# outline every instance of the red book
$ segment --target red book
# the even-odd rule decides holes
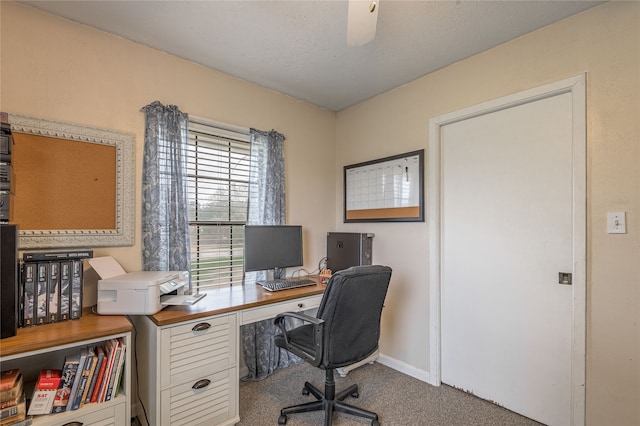
[[[35,387],[28,413],[30,415],[34,415],[51,414],[56,394],[61,382],[61,370],[54,370],[48,369],[46,370],[41,370],[37,383]]]
[[[96,367],[91,378],[91,382],[89,386],[89,390],[87,392],[84,403],[87,404],[91,402],[91,398],[93,395],[93,390],[96,386],[96,382],[98,381],[98,374],[100,373],[100,369],[104,360],[104,349],[100,346],[96,346],[95,350],[98,361],[96,363]]]
[[[117,339],[112,339],[107,342],[108,358],[107,368],[106,369],[104,378],[98,398],[98,402],[105,402],[111,374],[116,356],[116,354],[119,344]]]
[[[57,390],[60,384],[61,380],[61,370],[53,369],[42,369],[37,382],[36,389],[45,390]]]
[[[100,367],[94,388],[91,397],[90,402],[93,403],[97,402],[98,398],[105,374],[106,369],[108,362],[106,356],[106,354],[104,360]]]

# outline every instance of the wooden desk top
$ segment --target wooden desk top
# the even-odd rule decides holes
[[[317,276],[307,276],[317,281],[316,285],[307,286],[293,289],[270,292],[255,284],[222,287],[207,291],[205,297],[193,305],[170,306],[153,315],[148,316],[157,326],[162,326],[214,315],[226,313],[322,294],[326,287]],[[99,315],[92,312],[90,308],[85,308],[80,319],[17,329],[17,335],[0,340],[0,358],[93,339],[98,339],[108,336],[132,331],[132,325],[124,315]]]
[[[118,315],[110,316],[102,316],[91,312],[91,308],[84,308],[82,317],[78,319],[17,329],[17,335],[0,340],[0,357],[4,357],[29,352],[40,350],[62,345],[75,343],[93,339],[97,339],[112,335],[129,332],[133,329],[127,317]]]
[[[316,280],[316,285],[302,287],[272,292],[266,291],[259,285],[248,283],[241,285],[217,288],[206,291],[206,296],[193,305],[182,305],[168,306],[156,314],[147,316],[157,325],[163,326],[195,319],[257,307],[280,302],[322,294],[326,288],[326,284],[322,284],[319,276],[304,276],[308,278]]]

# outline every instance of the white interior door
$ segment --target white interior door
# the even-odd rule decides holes
[[[464,390],[546,424],[565,425],[575,423],[573,360],[575,355],[574,322],[574,286],[559,283],[559,273],[569,273],[583,281],[582,262],[576,262],[576,240],[584,239],[584,230],[576,232],[576,205],[574,123],[574,100],[571,92],[562,92],[501,108],[442,125],[439,130],[440,142],[440,228],[439,264],[440,268],[440,353],[442,382]]]

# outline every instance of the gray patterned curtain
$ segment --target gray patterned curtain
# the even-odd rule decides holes
[[[284,136],[274,130],[266,132],[250,128],[251,156],[248,219],[246,224],[257,225],[286,225],[285,169],[284,164]],[[250,374],[244,380],[261,380],[269,376],[276,369],[303,362],[301,358],[275,346],[273,338],[277,330],[272,319],[241,326],[244,357]],[[264,278],[264,272],[253,273],[256,277],[248,277],[248,283],[255,279]]]
[[[159,271],[168,270],[179,270],[190,271],[189,236],[186,168],[188,139],[188,115],[181,112],[175,105],[165,106],[156,101],[140,109],[145,113],[145,132],[142,180],[142,235],[143,269]]]
[[[284,225],[286,221],[285,167],[284,158],[284,136],[274,130],[266,132],[250,128],[250,171],[249,202],[247,224],[256,225]]]

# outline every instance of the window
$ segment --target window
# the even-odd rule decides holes
[[[250,148],[248,131],[230,131],[218,126],[191,120],[189,124],[188,179],[188,189],[191,265],[193,291],[201,291],[214,286],[242,284],[243,274],[243,227],[246,222],[248,201]]]

